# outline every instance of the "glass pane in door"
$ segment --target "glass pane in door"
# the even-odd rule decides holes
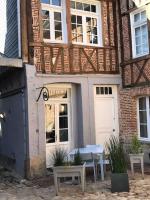
[[[64,142],[68,141],[68,105],[66,104],[60,104],[59,107],[59,138],[60,142]]]
[[[55,105],[50,104],[46,104],[45,107],[46,121],[45,120],[46,135],[46,143],[54,143],[56,142],[55,139],[56,141],[55,137],[56,139],[55,135],[56,137],[55,126]]]

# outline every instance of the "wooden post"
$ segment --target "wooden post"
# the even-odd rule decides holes
[[[66,0],[66,16],[67,28],[68,40],[68,44],[72,44],[72,32],[71,29],[72,31],[71,24],[71,17],[70,4],[70,0]]]
[[[22,58],[24,63],[28,63],[28,44],[27,29],[27,17],[26,13],[27,11],[27,6],[26,8],[27,3],[26,0],[21,0],[20,3],[20,12],[21,20],[20,18],[21,26],[21,50]]]

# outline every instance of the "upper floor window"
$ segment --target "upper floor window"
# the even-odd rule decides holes
[[[71,1],[71,16],[72,36],[72,41],[73,43],[89,45],[102,45],[102,39],[101,26],[101,22],[100,15],[101,17],[100,10],[100,2],[96,1],[89,2],[85,1],[81,1],[79,0],[77,1]]]
[[[43,35],[44,41],[51,42],[65,42],[65,36],[64,38],[65,30],[65,12],[63,11],[64,5],[63,6],[64,2],[61,0],[41,0],[42,6],[42,12],[43,30]]]
[[[148,32],[147,15],[146,8],[144,9],[139,9],[131,14],[131,23],[132,41],[132,45],[133,57],[139,57],[145,55],[149,53],[149,49]]]
[[[139,120],[138,125],[140,139],[145,140],[149,140],[150,142],[150,97],[140,97],[138,101],[138,115],[139,117],[138,122]]]

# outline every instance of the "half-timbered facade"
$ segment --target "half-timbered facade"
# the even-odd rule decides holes
[[[116,1],[100,1],[94,0],[90,1],[78,0],[74,1],[66,0],[54,0],[50,1],[46,0],[31,0],[27,5],[27,21],[23,28],[28,32],[27,37],[28,43],[24,40],[24,56],[28,61],[26,68],[27,77],[28,99],[29,104],[28,106],[29,128],[29,141],[34,141],[34,145],[30,149],[30,168],[35,168],[41,166],[51,167],[51,155],[55,148],[60,147],[66,148],[68,152],[71,148],[82,146],[88,144],[104,144],[111,134],[118,135],[119,131],[118,122],[118,89],[121,82],[121,78],[119,72],[117,32],[117,8]],[[49,99],[43,100],[42,95],[48,93]]]
[[[122,1],[119,1],[120,12],[120,16],[121,46],[121,62],[122,80],[123,88],[120,95],[121,105],[121,124],[120,129],[121,135],[125,141],[133,136],[133,134],[138,134],[140,140],[145,143],[150,141],[150,129],[149,125],[150,123],[149,110],[149,106],[150,86],[149,88],[150,80],[150,19],[150,1],[146,0],[141,1],[137,0],[133,1],[126,0]],[[147,153],[147,160],[149,160]]]
[[[88,1],[82,0],[13,0],[13,6],[11,6],[11,1],[7,0],[7,28],[8,32],[6,35],[4,53],[7,57],[22,58],[23,67],[18,74],[16,79],[16,72],[9,70],[1,74],[1,82],[5,81],[5,87],[1,86],[0,105],[6,115],[4,126],[11,127],[7,129],[3,128],[5,133],[0,137],[0,141],[3,145],[0,150],[0,154],[4,155],[11,158],[16,169],[19,173],[31,176],[44,172],[46,168],[52,166],[52,154],[55,148],[59,147],[64,148],[68,151],[75,147],[85,146],[87,144],[104,144],[111,134],[118,135],[119,133],[118,111],[119,105],[118,99],[119,93],[119,87],[121,83],[121,77],[119,73],[118,46],[118,5],[116,1],[112,0],[92,0]],[[23,87],[19,88],[17,80],[23,80]],[[14,144],[8,149],[7,139]],[[16,81],[9,81],[9,76],[13,77]],[[10,137],[16,138],[17,134],[17,140],[9,140]],[[20,92],[16,96],[16,86]],[[20,118],[20,124],[15,121]],[[17,111],[21,111],[22,114],[18,115]],[[11,25],[11,18],[15,19]],[[18,105],[16,112],[14,107]],[[18,117],[8,117],[12,115]]]

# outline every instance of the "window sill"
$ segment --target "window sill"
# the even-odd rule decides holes
[[[150,139],[146,139],[140,138],[139,139],[142,144],[150,144]]]
[[[134,55],[133,58],[134,59],[140,58],[145,56],[149,55],[149,52],[146,52],[148,53],[138,55]]]

